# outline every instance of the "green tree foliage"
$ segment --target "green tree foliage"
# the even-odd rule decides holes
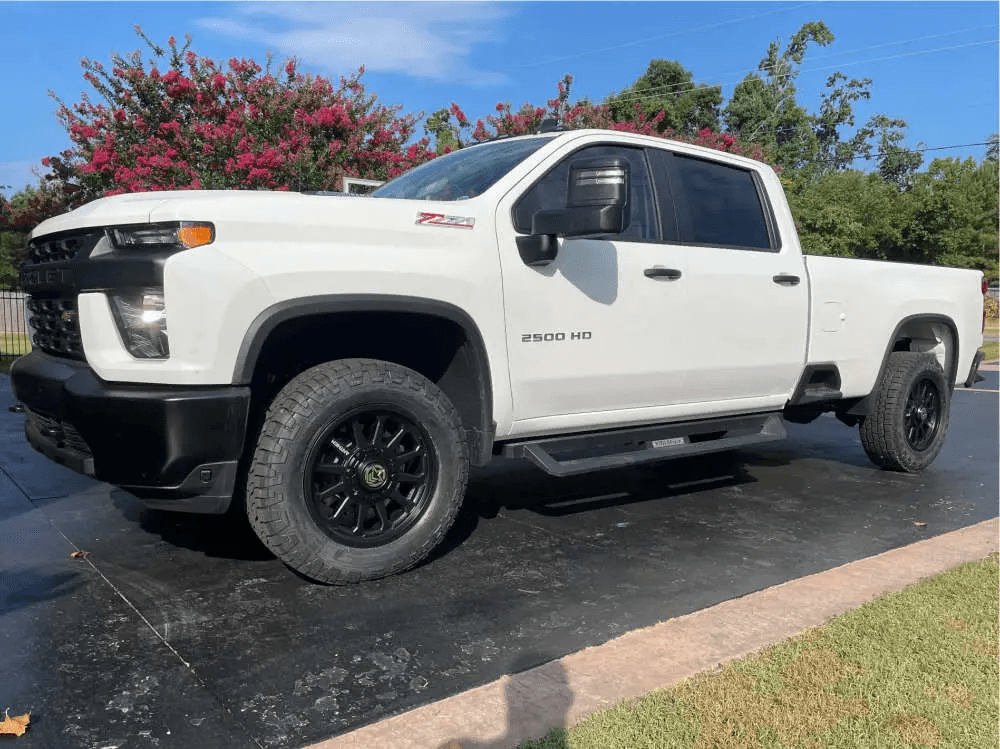
[[[854,170],[824,174],[801,192],[788,194],[803,250],[806,254],[879,259],[902,259],[892,256],[898,254],[906,219],[900,212],[899,192],[876,174],[867,174]]]
[[[910,175],[908,190],[900,191],[895,183],[878,172],[867,174],[852,169],[823,175],[799,193],[790,193],[789,198],[803,248],[807,254],[844,256],[983,269],[991,276],[997,273],[998,224],[1000,220],[997,197],[1000,192],[997,162],[986,160],[978,164],[971,158],[964,161],[956,159],[935,159],[925,171]]]
[[[9,201],[0,194],[0,287],[15,287],[19,284],[18,269],[23,259],[23,254],[27,241],[29,227],[16,223],[18,215],[24,216],[39,190],[30,186],[26,187],[14,194]]]
[[[707,128],[714,132],[719,131],[722,99],[721,87],[715,86],[695,85],[691,72],[678,62],[655,58],[649,64],[647,71],[628,87],[620,92],[608,96],[605,102],[614,121],[625,122],[664,113],[658,127],[660,133],[671,130],[678,134],[691,136]]]
[[[927,170],[916,175],[911,188],[903,197],[913,208],[906,244],[915,248],[913,260],[957,267],[986,269],[988,275],[997,275],[997,265],[1000,181],[996,162],[988,160],[978,164],[971,158],[964,160],[946,158],[933,160]]]
[[[848,168],[856,157],[871,157],[877,152],[880,172],[902,189],[921,162],[920,155],[902,147],[906,122],[878,114],[852,133],[856,124],[855,103],[870,99],[871,78],[849,78],[838,71],[828,77],[817,111],[811,112],[799,103],[795,82],[800,72],[800,66],[810,45],[828,46],[834,42],[834,35],[823,22],[811,22],[803,25],[791,38],[783,50],[777,41],[771,43],[756,72],[748,74],[735,90],[723,111],[723,119],[729,131],[741,139],[761,143],[772,162],[784,169],[790,190],[798,191],[822,176]]]
[[[771,42],[766,55],[759,63],[757,72],[750,73],[737,85],[731,98],[723,112],[723,118],[728,130],[742,140],[762,143],[775,162],[787,169],[801,168],[818,153],[818,135],[812,130],[815,119],[798,102],[795,81],[799,74],[799,67],[810,44],[828,46],[835,38],[824,22],[808,22],[791,37],[783,52],[778,41]],[[852,86],[849,93],[857,95],[857,86]]]

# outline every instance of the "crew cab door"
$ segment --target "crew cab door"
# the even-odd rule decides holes
[[[658,192],[675,207],[672,213],[664,209],[664,234],[672,250],[683,255],[685,312],[690,335],[684,358],[689,376],[684,396],[692,402],[719,404],[731,400],[733,409],[740,409],[739,400],[768,398],[779,406],[795,385],[804,367],[808,328],[808,281],[804,261],[795,241],[782,242],[765,186],[765,174],[730,162],[663,149],[649,149],[649,158]],[[782,189],[772,175],[772,190]]]
[[[515,422],[539,420],[539,428],[586,426],[588,414],[620,412],[619,421],[639,420],[648,408],[672,402],[684,388],[688,373],[681,350],[686,344],[685,287],[677,282],[685,275],[681,248],[671,249],[661,242],[657,205],[644,150],[616,145],[595,145],[577,149],[539,168],[498,202],[496,220],[502,272],[509,364]],[[528,265],[519,253],[517,238],[530,232],[535,212],[566,208],[570,164],[602,159],[621,159],[629,164],[629,224],[622,233],[597,237],[557,239],[557,256],[547,264]],[[601,424],[614,422],[602,415]]]

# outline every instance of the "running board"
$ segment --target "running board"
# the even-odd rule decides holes
[[[601,469],[623,467],[657,460],[722,451],[785,438],[787,434],[779,413],[702,420],[691,422],[667,424],[504,443],[501,455],[510,458],[526,458],[550,475],[561,476],[579,474]]]

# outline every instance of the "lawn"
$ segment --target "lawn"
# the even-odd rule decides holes
[[[31,348],[30,338],[27,334],[17,333],[11,333],[0,331],[0,356],[7,357],[13,357],[22,355],[30,352]]]
[[[862,606],[800,636],[719,669],[590,716],[568,731],[556,729],[541,741],[524,743],[521,749],[748,749],[752,747],[830,749],[838,747],[891,749],[924,746],[960,749],[998,746],[998,565],[996,556],[961,567]]]
[[[9,333],[0,331],[0,373],[7,373],[14,358],[30,352],[31,348],[30,340],[28,335],[19,333]]]

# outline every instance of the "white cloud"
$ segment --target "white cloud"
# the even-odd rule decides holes
[[[497,24],[510,14],[514,6],[498,4],[436,2],[432,3],[253,3],[237,6],[229,16],[198,19],[197,24],[204,28],[230,37],[252,39],[269,46],[278,57],[296,57],[311,68],[319,68],[334,74],[348,74],[363,64],[368,71],[396,73],[413,77],[451,83],[494,85],[505,82],[505,77],[499,73],[477,69],[470,61],[474,45],[480,42],[496,40]]]

